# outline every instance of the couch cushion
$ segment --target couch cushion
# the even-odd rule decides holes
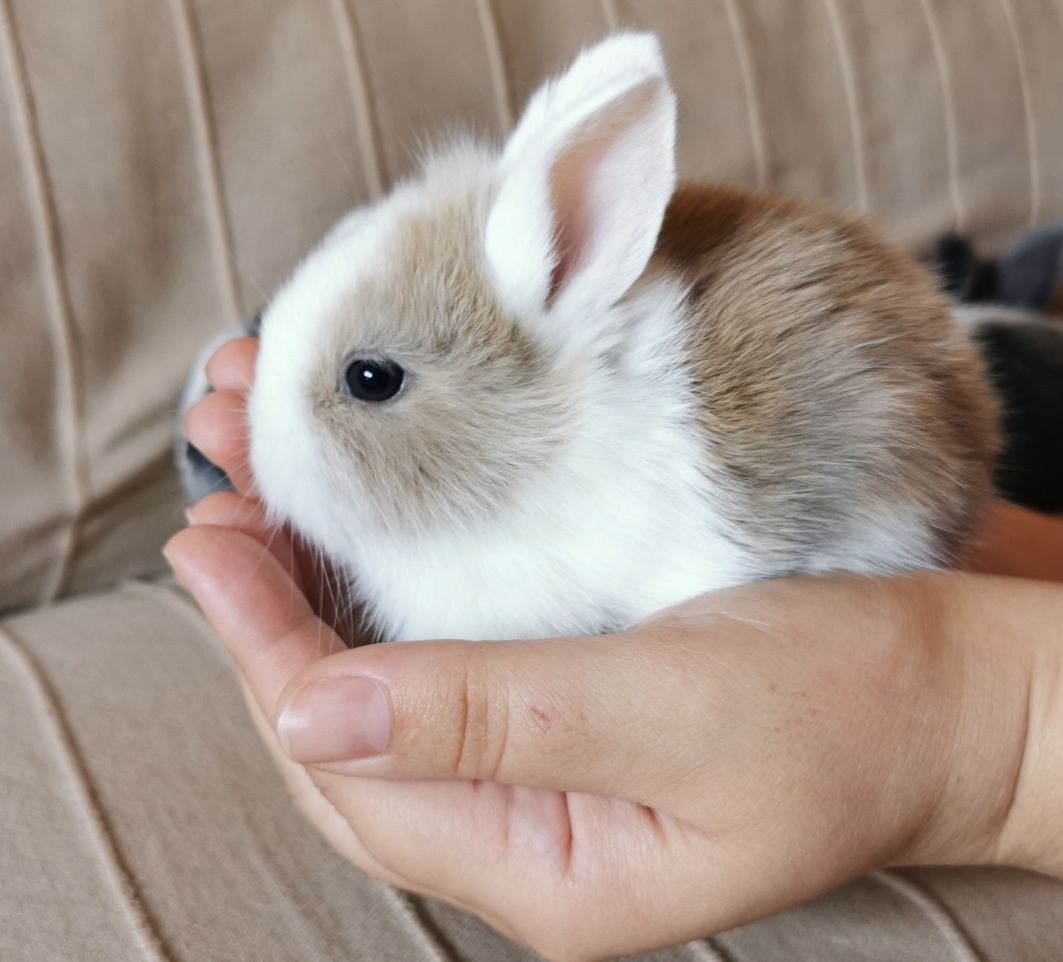
[[[7,362],[0,386],[0,608],[40,601],[160,568],[158,548],[181,518],[168,446],[179,388],[199,345],[218,329],[251,314],[329,224],[351,205],[370,199],[411,168],[420,142],[464,124],[492,137],[505,130],[540,77],[619,24],[660,31],[680,96],[682,173],[827,199],[876,218],[904,245],[923,251],[939,231],[959,226],[993,249],[1030,223],[1063,217],[1063,9],[1051,0],[845,0],[545,0],[533,4],[494,0],[325,0],[297,5],[280,0],[67,3],[63,0],[5,0],[0,9],[0,356]]]

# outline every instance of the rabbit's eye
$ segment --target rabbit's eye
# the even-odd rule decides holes
[[[379,402],[387,400],[395,396],[401,388],[404,380],[404,370],[393,362],[384,360],[354,359],[348,366],[344,375],[344,385],[347,392],[353,397],[362,401]]]

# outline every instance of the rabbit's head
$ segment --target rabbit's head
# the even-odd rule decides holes
[[[675,104],[655,37],[622,33],[584,52],[564,75],[539,89],[501,153],[465,141],[429,158],[418,175],[375,205],[354,211],[333,230],[274,298],[263,318],[260,355],[249,407],[252,469],[267,507],[326,549],[358,537],[360,531],[459,525],[505,510],[515,497],[534,497],[537,476],[550,469],[575,434],[591,431],[604,391],[616,391],[617,366],[645,293],[623,300],[648,265],[674,184]]]

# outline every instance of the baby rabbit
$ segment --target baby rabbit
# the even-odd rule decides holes
[[[928,274],[859,221],[807,204],[713,186],[675,185],[675,101],[654,36],[621,33],[584,52],[566,73],[538,90],[502,152],[465,141],[428,158],[419,174],[381,201],[347,216],[303,263],[264,312],[255,383],[249,399],[252,467],[260,495],[276,520],[289,522],[346,571],[374,629],[383,639],[519,638],[616,630],[694,594],[793,572],[881,572],[949,564],[974,532],[989,486],[996,441],[995,412],[979,359]]]

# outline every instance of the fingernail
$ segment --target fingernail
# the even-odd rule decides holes
[[[193,525],[195,523],[195,519],[192,507],[186,507],[184,510],[184,516],[186,521],[189,525]]]
[[[379,754],[387,748],[391,735],[391,709],[385,689],[373,680],[359,675],[326,679],[313,683],[298,693],[295,698],[284,710],[278,722],[278,734],[286,753],[295,761],[307,764],[334,762],[363,758]]]

